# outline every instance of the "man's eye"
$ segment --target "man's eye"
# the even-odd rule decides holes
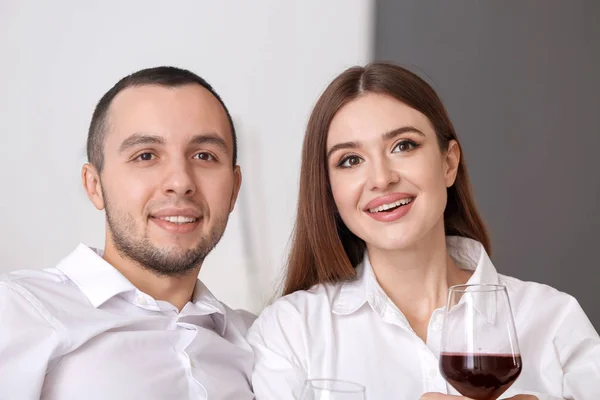
[[[206,161],[212,161],[214,160],[214,156],[212,154],[204,152],[203,152],[196,154],[194,157],[201,160]]]
[[[140,160],[141,161],[148,161],[152,160],[156,157],[154,154],[150,153],[142,153],[144,154],[140,154],[136,159]]]

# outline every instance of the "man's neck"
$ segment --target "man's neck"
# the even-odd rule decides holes
[[[200,268],[199,266],[179,276],[171,276],[159,275],[145,268],[138,263],[128,258],[124,257],[112,246],[107,243],[104,253],[103,258],[122,274],[126,278],[139,290],[151,296],[156,300],[164,301],[168,302],[174,306],[180,311],[192,298]]]

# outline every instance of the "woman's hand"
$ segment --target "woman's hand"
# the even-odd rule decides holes
[[[420,400],[472,400],[466,397],[449,395],[439,393],[427,393],[421,396]],[[536,396],[530,395],[517,395],[505,400],[540,400]]]

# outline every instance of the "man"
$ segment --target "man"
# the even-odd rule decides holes
[[[106,213],[106,241],[103,253],[81,245],[54,268],[41,271],[17,271],[0,278],[0,399],[254,399],[249,382],[253,360],[252,352],[244,338],[247,326],[241,316],[218,301],[197,278],[204,259],[221,238],[236,200],[241,182],[241,170],[236,164],[236,135],[230,115],[221,99],[207,82],[191,72],[169,66],[139,71],[122,79],[101,98],[94,112],[88,135],[88,164],[83,166],[82,177],[84,188],[93,205]]]

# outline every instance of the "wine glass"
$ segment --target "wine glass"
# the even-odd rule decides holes
[[[328,379],[312,379],[306,381],[301,395],[300,400],[365,400],[365,388],[359,384],[347,381]]]
[[[464,396],[477,400],[495,400],[510,387],[521,373],[522,363],[508,293],[504,285],[479,284],[477,285],[459,285],[450,287],[444,321],[440,359],[440,371],[448,383]]]

